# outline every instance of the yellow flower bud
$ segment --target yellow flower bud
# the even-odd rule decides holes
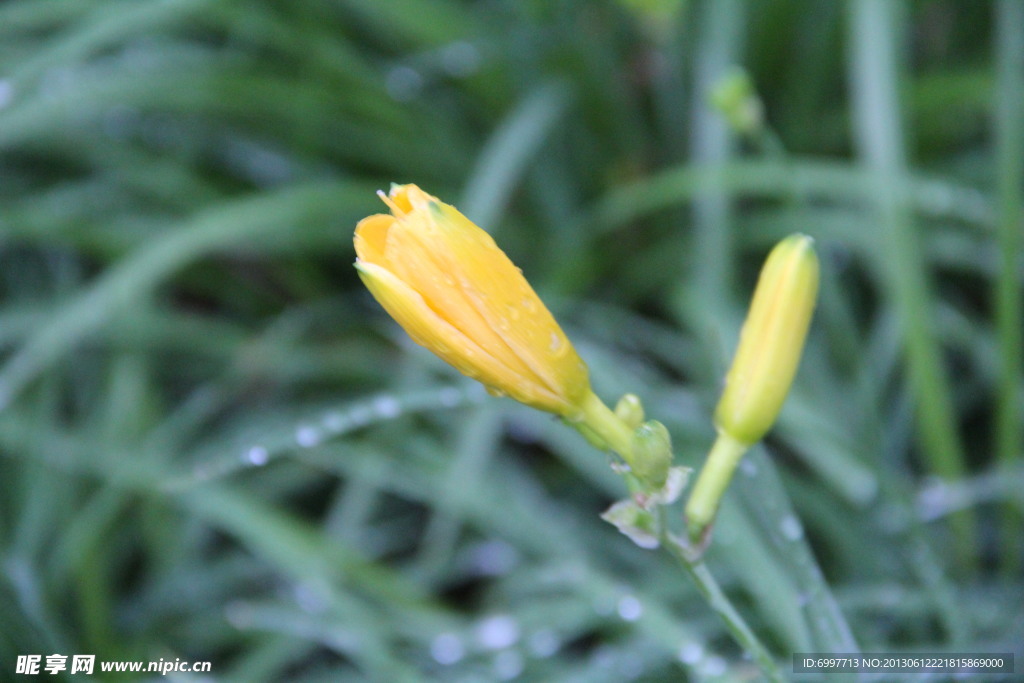
[[[816,300],[819,276],[819,266],[811,238],[798,234],[787,237],[772,250],[761,272],[748,316],[741,331],[739,346],[727,377],[725,390],[716,410],[715,419],[719,434],[686,505],[687,526],[691,539],[698,543],[713,521],[721,499],[741,458],[751,445],[760,440],[774,423],[792,383],[800,358]]]
[[[452,207],[412,185],[394,185],[388,196],[378,193],[391,210],[391,215],[377,214],[360,221],[355,231],[356,269],[373,296],[418,344],[422,345],[466,375],[483,383],[492,393],[505,394],[527,405],[571,418],[578,417],[585,399],[591,394],[587,368],[554,319],[517,268],[485,232]]]
[[[811,237],[798,234],[785,238],[772,250],[761,272],[748,316],[743,326],[737,351],[726,379],[725,389],[714,416],[719,430],[748,446],[760,440],[773,424],[790,389],[801,355],[816,300],[819,276],[819,266]]]

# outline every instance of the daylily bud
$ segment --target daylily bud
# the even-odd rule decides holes
[[[644,422],[644,410],[641,401],[637,395],[629,393],[622,396],[616,405],[614,411],[616,416],[632,429],[638,428]]]
[[[482,382],[492,393],[505,394],[525,404],[570,418],[578,417],[584,400],[591,395],[587,369],[568,339],[517,268],[485,232],[452,207],[412,185],[394,185],[388,196],[378,193],[391,210],[391,215],[377,214],[360,221],[355,231],[356,269],[373,296],[418,344],[422,345],[466,375]]]
[[[716,82],[710,94],[711,104],[723,114],[731,127],[737,132],[748,135],[760,129],[764,123],[764,108],[748,73],[740,68],[734,67]]]
[[[771,252],[761,272],[748,316],[741,331],[739,345],[727,377],[725,389],[715,413],[717,427],[738,441],[749,446],[761,439],[774,423],[792,383],[801,355],[816,300],[819,276],[819,266],[811,237],[795,234],[781,241]]]
[[[790,389],[799,361],[815,304],[819,275],[819,266],[811,237],[795,234],[781,241],[771,252],[761,272],[748,316],[741,331],[739,346],[726,379],[726,388],[714,414],[719,435],[698,478],[686,507],[687,527],[692,540],[700,539],[714,518],[721,498],[743,454],[771,428]]]
[[[632,472],[645,487],[652,490],[661,489],[665,485],[673,458],[671,440],[668,430],[662,423],[652,420],[637,427],[633,433],[632,442]]]

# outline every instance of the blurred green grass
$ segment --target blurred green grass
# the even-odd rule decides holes
[[[712,439],[710,413],[760,261],[773,241],[795,230],[815,236],[824,260],[822,297],[796,387],[770,440],[748,460],[729,497],[708,563],[787,670],[789,652],[833,648],[841,642],[812,550],[862,650],[1024,652],[1021,250],[1024,137],[1024,13],[1018,1],[581,2],[89,0],[0,4],[0,679],[12,678],[17,654],[94,653],[99,659],[211,660],[215,680],[752,680],[758,675],[668,557],[638,550],[597,517],[623,490],[604,458],[548,417],[488,396],[406,339],[361,287],[351,266],[354,222],[382,209],[373,190],[410,181],[458,206],[490,230],[563,322],[607,401],[632,390],[672,432],[680,463],[698,467]],[[750,73],[784,153],[738,136],[708,104],[708,92],[734,64]]]

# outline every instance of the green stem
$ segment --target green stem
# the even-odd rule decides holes
[[[735,608],[720,587],[708,567],[701,560],[693,561],[689,558],[686,547],[676,538],[669,533],[665,517],[665,507],[659,507],[659,536],[662,544],[677,560],[690,576],[710,607],[721,617],[734,639],[758,664],[766,679],[770,681],[786,681],[771,654]]]
[[[721,499],[740,460],[749,447],[724,432],[720,432],[710,452],[687,503],[685,511],[688,532],[692,540],[697,540],[714,520]]]
[[[1024,10],[1018,1],[1005,0],[998,5],[996,142],[999,173],[1000,212],[998,238],[1000,251],[1000,269],[995,292],[996,327],[1000,354],[1000,373],[995,410],[995,446],[999,461],[1009,471],[1020,458],[1023,433],[1019,419],[1022,333],[1022,303],[1024,295],[1019,277],[1022,224],[1024,216],[1024,195],[1021,190],[1024,173],[1024,139],[1021,110],[1024,103]],[[1017,576],[1021,565],[1021,513],[1009,504],[1003,516],[1002,567],[1007,578]]]
[[[598,398],[592,391],[584,400],[581,406],[582,418],[579,422],[606,442],[609,448],[619,454],[628,464],[633,465],[632,448],[633,430]]]
[[[702,561],[692,559],[691,550],[669,532],[666,507],[658,505],[655,524],[660,542],[676,558],[691,577],[708,604],[723,620],[736,642],[756,660],[768,681],[785,681],[770,653],[746,623],[719,586],[713,575]],[[698,509],[708,511],[707,521],[713,519],[718,500],[747,446],[722,433],[716,442],[701,476],[704,493],[699,499],[696,494],[690,499],[698,498]],[[596,435],[632,465],[633,430],[595,395],[590,392],[581,405],[582,414],[576,424]]]
[[[851,76],[856,140],[867,169],[871,172],[871,185],[879,214],[879,253],[887,295],[902,327],[909,388],[916,404],[918,429],[924,456],[932,472],[947,481],[962,479],[966,461],[950,381],[944,365],[941,337],[937,332],[933,304],[936,300],[929,277],[930,268],[914,221],[906,188],[908,173],[899,104],[900,83],[897,37],[907,34],[903,27],[897,25],[898,3],[861,0],[850,3],[849,35]],[[975,515],[968,509],[949,517],[955,541],[955,555],[963,571],[971,570],[976,561]]]

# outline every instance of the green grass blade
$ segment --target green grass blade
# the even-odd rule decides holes
[[[997,70],[995,132],[1000,211],[998,241],[1000,252],[1000,271],[996,281],[995,316],[999,342],[1000,365],[995,410],[995,452],[1000,463],[1010,470],[1024,460],[1024,431],[1021,420],[1022,395],[1021,390],[1024,350],[1024,299],[1021,274],[1024,270],[1021,260],[1024,229],[1024,3],[1004,0],[997,5],[996,57]],[[1008,576],[1016,575],[1021,565],[1024,549],[1020,541],[1024,526],[1020,512],[1008,506],[1004,512],[1001,543],[1003,568]]]
[[[907,173],[901,122],[897,99],[898,79],[896,57],[897,29],[894,23],[894,5],[876,0],[851,0],[850,43],[850,68],[856,118],[856,141],[867,166],[873,171],[871,180],[878,203],[879,230],[875,247],[892,303],[900,318],[910,385],[918,416],[918,428],[926,460],[933,473],[950,480],[960,479],[965,473],[965,460],[950,383],[943,365],[942,350],[936,332],[934,302],[927,265],[922,258],[921,237],[915,225],[903,190]],[[956,535],[959,561],[965,567],[973,563],[977,553],[973,515],[966,511],[952,518]]]

